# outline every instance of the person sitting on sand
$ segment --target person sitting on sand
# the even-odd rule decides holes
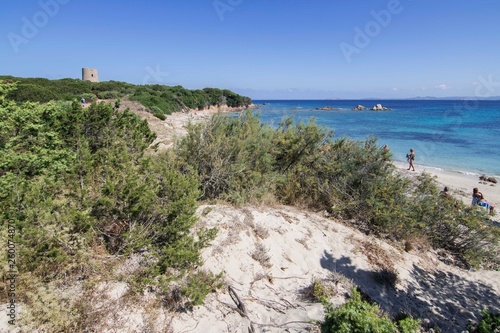
[[[441,191],[440,195],[443,197],[450,197],[450,195],[449,190],[447,186],[446,185],[442,191]]]
[[[409,168],[407,170],[413,169],[411,170],[414,171],[415,171],[414,165],[413,163],[416,155],[413,149],[411,147],[410,152],[411,153],[406,155],[407,160],[409,163]]]
[[[494,206],[491,206],[486,200],[481,192],[479,192],[478,188],[474,188],[473,191],[472,200],[472,204],[473,206],[476,205],[487,208],[489,210],[490,214],[493,214]]]

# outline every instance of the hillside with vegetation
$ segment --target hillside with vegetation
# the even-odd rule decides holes
[[[433,179],[424,173],[414,183],[395,172],[388,153],[373,139],[362,142],[334,138],[333,133],[311,122],[298,124],[287,118],[275,127],[262,124],[250,110],[236,117],[219,114],[205,122],[187,125],[187,135],[165,152],[148,153],[147,149],[156,138],[147,123],[129,110],[119,111],[119,104],[93,103],[84,109],[77,100],[82,96],[102,99],[127,97],[142,103],[153,112],[167,113],[218,105],[249,106],[251,100],[226,90],[212,89],[190,91],[180,87],[138,86],[116,82],[91,83],[74,80],[17,79],[5,76],[0,86],[0,203],[2,248],[7,250],[9,241],[15,244],[14,267],[16,271],[15,299],[24,309],[17,322],[24,331],[73,332],[95,332],[106,312],[99,308],[99,287],[112,280],[127,285],[127,304],[140,304],[145,294],[152,295],[147,306],[173,313],[191,310],[204,302],[205,296],[224,287],[224,272],[211,272],[203,268],[201,253],[216,237],[219,229],[197,224],[196,208],[201,204],[221,202],[238,207],[246,205],[284,205],[325,212],[332,224],[337,221],[410,251],[417,240],[449,254],[457,264],[468,268],[499,269],[499,229],[486,223],[486,214],[451,197],[442,197]],[[339,327],[349,327],[351,318],[363,318],[367,322],[355,324],[368,332],[413,332],[419,329],[419,321],[406,317],[394,322],[380,317],[375,307],[362,300],[355,290],[351,302],[338,309],[329,306],[328,294],[316,289],[316,301],[325,303],[326,321],[315,325],[324,332],[337,332]],[[392,287],[399,278],[391,266],[380,271],[383,279]],[[7,272],[4,268],[0,288],[8,291]],[[2,256],[1,267],[10,267],[12,257]],[[9,303],[8,293],[1,292],[0,304]],[[493,324],[498,317],[486,312]]]
[[[186,89],[181,86],[151,85],[136,85],[128,83],[115,81],[97,82],[84,81],[76,79],[68,79],[50,80],[43,78],[21,78],[9,76],[0,76],[0,81],[16,83],[16,89],[9,92],[5,97],[9,100],[20,102],[37,102],[44,103],[55,100],[73,101],[84,98],[87,103],[97,100],[118,99],[126,98],[141,103],[152,113],[160,117],[173,112],[208,109],[208,108],[225,106],[233,108],[246,108],[252,103],[251,99],[237,94],[227,89],[207,88],[195,90]]]

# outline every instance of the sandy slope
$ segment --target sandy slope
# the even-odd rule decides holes
[[[327,281],[336,289],[335,304],[344,302],[346,294],[354,283],[384,310],[394,316],[403,311],[430,321],[430,325],[438,325],[443,332],[460,332],[470,319],[475,320],[478,312],[485,307],[500,311],[500,272],[482,271],[468,271],[446,265],[432,252],[421,252],[415,242],[415,249],[409,253],[315,213],[305,212],[289,207],[249,207],[237,208],[218,205],[200,207],[200,226],[219,227],[219,233],[212,246],[203,251],[204,268],[215,273],[224,272],[227,285],[233,287],[246,309],[246,317],[237,311],[237,306],[230,296],[227,288],[208,297],[205,305],[195,308],[194,312],[178,315],[173,322],[174,332],[246,332],[251,325],[257,332],[315,332],[313,322],[322,319],[323,311],[322,306],[308,297],[313,280]],[[394,269],[399,277],[395,290],[380,278],[382,269]],[[259,247],[264,250],[259,262],[254,255]]]

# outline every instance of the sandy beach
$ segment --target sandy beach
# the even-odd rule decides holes
[[[415,165],[416,170],[415,172],[407,170],[408,164],[404,162],[399,162],[395,161],[394,164],[402,174],[406,174],[410,177],[414,177],[421,172],[426,172],[436,177],[436,181],[440,184],[442,188],[448,187],[450,194],[462,200],[467,204],[470,204],[472,200],[472,191],[476,186],[489,203],[494,206],[496,211],[495,220],[499,220],[500,214],[497,209],[500,209],[500,191],[499,184],[495,184],[491,182],[486,182],[479,179],[479,175],[468,174],[434,167]]]

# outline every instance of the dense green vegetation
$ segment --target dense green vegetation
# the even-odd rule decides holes
[[[476,327],[469,327],[468,330],[475,333],[484,333],[497,332],[500,328],[500,313],[493,313],[486,309],[481,312],[482,317],[480,321]]]
[[[50,300],[41,309],[36,303],[47,293],[45,284],[56,281],[66,284],[95,275],[112,274],[102,259],[103,255],[111,255],[117,258],[126,257],[133,253],[142,253],[148,261],[131,276],[125,277],[141,291],[147,286],[158,286],[158,295],[167,299],[171,291],[168,282],[178,280],[188,299],[182,302],[178,300],[171,307],[188,307],[199,302],[212,288],[191,287],[197,282],[192,277],[200,276],[209,286],[218,279],[213,275],[198,273],[189,274],[200,261],[200,250],[215,236],[215,230],[200,230],[195,236],[188,231],[196,221],[194,215],[200,193],[196,175],[189,172],[180,172],[175,159],[168,155],[145,156],[144,152],[156,136],[149,130],[148,123],[129,111],[119,112],[109,104],[94,104],[84,110],[78,102],[71,103],[51,102],[46,104],[26,103],[19,105],[4,98],[16,88],[11,84],[0,84],[0,220],[9,222],[9,227],[15,231],[13,240],[16,248],[16,268],[19,272],[17,300],[32,309],[39,309],[37,320],[53,317],[64,318],[57,326],[44,326],[49,331],[75,331],[83,316],[76,306],[60,306],[58,299]],[[8,226],[2,222],[0,233],[6,235]],[[6,266],[6,256],[1,256],[2,267]],[[2,236],[2,248],[7,248]],[[71,316],[71,320],[64,321],[65,316]],[[2,293],[2,303],[6,294]]]
[[[151,85],[135,85],[123,82],[111,81],[95,83],[73,79],[50,80],[42,78],[20,78],[9,76],[0,76],[0,81],[17,82],[17,89],[10,91],[5,98],[18,102],[39,102],[43,103],[55,100],[64,100],[69,101],[80,100],[83,96],[88,103],[96,99],[113,99],[127,97],[132,100],[140,102],[151,112],[159,116],[188,109],[203,109],[213,106],[246,107],[251,104],[251,99],[237,94],[229,90],[213,88],[207,88],[200,90],[192,90],[186,89],[181,86]]]
[[[416,333],[420,331],[420,321],[409,317],[405,317],[400,320],[393,322],[387,317],[382,314],[378,306],[362,300],[359,292],[355,288],[351,294],[351,298],[347,303],[336,309],[331,307],[327,307],[326,319],[322,326],[322,332],[327,333],[354,333],[358,332],[397,333]]]

